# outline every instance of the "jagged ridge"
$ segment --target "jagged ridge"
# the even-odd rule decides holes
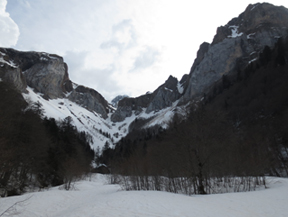
[[[288,10],[283,7],[277,7],[267,3],[259,4],[249,5],[243,13],[230,21],[224,26],[219,27],[211,45],[205,41],[200,47],[197,53],[197,56],[191,68],[189,75],[184,75],[180,82],[175,78],[170,76],[167,81],[153,92],[134,98],[127,97],[119,101],[116,111],[115,112],[101,94],[90,88],[75,84],[69,79],[68,68],[62,57],[52,54],[33,52],[22,52],[11,49],[0,48],[0,60],[1,64],[0,73],[0,78],[6,81],[12,82],[16,88],[23,92],[27,92],[27,86],[32,88],[47,100],[64,99],[75,103],[88,110],[92,113],[102,118],[109,129],[118,127],[119,132],[125,128],[122,132],[123,137],[127,131],[130,123],[137,117],[147,119],[154,116],[153,121],[157,120],[157,124],[162,124],[167,121],[167,118],[159,119],[168,110],[174,113],[177,109],[174,110],[177,106],[184,105],[192,101],[198,100],[210,92],[213,85],[221,80],[225,76],[234,78],[238,71],[244,69],[247,65],[256,60],[265,46],[273,47],[279,38],[285,38],[288,34]],[[149,126],[153,125],[150,120],[145,126]],[[169,115],[170,118],[174,115]],[[110,123],[110,120],[115,123]]]

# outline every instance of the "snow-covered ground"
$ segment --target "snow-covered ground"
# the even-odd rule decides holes
[[[268,189],[251,192],[239,193],[233,193],[213,195],[198,196],[188,196],[164,192],[148,191],[122,191],[119,185],[108,185],[106,176],[97,174],[92,176],[90,180],[80,181],[75,184],[75,189],[70,191],[61,190],[59,187],[40,192],[30,193],[20,196],[4,198],[0,198],[0,215],[5,210],[15,203],[29,198],[28,200],[17,204],[2,216],[41,217],[105,217],[124,216],[122,217],[149,216],[157,217],[188,216],[197,216],[204,217],[209,216],[218,217],[241,217],[252,216],[266,217],[264,216],[275,217],[288,216],[288,179],[267,177]]]

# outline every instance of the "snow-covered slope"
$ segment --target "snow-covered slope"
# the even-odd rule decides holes
[[[92,176],[90,180],[76,182],[74,190],[66,191],[58,187],[40,192],[30,193],[20,196],[4,198],[0,198],[0,214],[17,202],[30,198],[28,200],[17,204],[7,211],[3,216],[40,217],[100,217],[114,217],[118,216],[133,217],[151,217],[177,217],[199,216],[204,217],[208,216],[221,217],[258,217],[287,216],[288,210],[287,204],[288,202],[288,179],[267,177],[268,189],[264,189],[253,192],[220,194],[200,196],[188,196],[164,192],[150,191],[122,191],[119,185],[108,185],[105,176],[97,174]]]
[[[137,118],[145,119],[149,119],[149,121],[145,127],[150,127],[158,124],[164,128],[166,128],[174,114],[177,102],[175,102],[172,106],[154,113],[154,112],[148,113],[150,114],[145,113],[145,109],[141,113],[137,115],[133,112],[133,115],[131,117],[127,117],[124,121],[113,123],[110,118],[112,114],[111,112],[107,119],[102,118],[99,114],[90,111],[69,100],[68,98],[60,98],[47,100],[43,98],[41,94],[34,92],[32,88],[28,87],[27,88],[28,93],[23,93],[24,98],[28,101],[36,102],[39,101],[43,106],[44,112],[44,116],[58,120],[63,120],[69,116],[72,118],[73,122],[72,124],[76,126],[79,131],[84,131],[90,134],[93,138],[93,148],[96,149],[99,145],[100,149],[105,145],[106,141],[111,145],[119,141],[122,137],[126,136],[129,131],[129,125]]]

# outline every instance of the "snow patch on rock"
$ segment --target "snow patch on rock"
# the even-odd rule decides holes
[[[234,26],[229,26],[229,29],[231,29],[232,33],[230,36],[227,37],[231,38],[235,38],[243,35],[242,31],[241,33],[238,33],[238,30],[239,26],[232,25]]]

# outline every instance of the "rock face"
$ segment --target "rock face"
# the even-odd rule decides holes
[[[170,76],[166,82],[155,90],[153,93],[149,93],[135,98],[125,98],[119,101],[117,110],[112,114],[111,119],[113,122],[118,122],[122,121],[127,117],[131,117],[133,110],[136,115],[143,111],[145,108],[147,113],[158,111],[172,105],[174,102],[180,98],[184,90],[183,83],[187,80],[183,79],[179,83],[177,78]]]
[[[243,68],[258,58],[259,53],[263,50],[265,46],[273,47],[279,38],[283,37],[284,39],[288,34],[288,9],[281,7],[277,7],[267,3],[250,5],[249,5],[243,13],[239,15],[239,17],[233,19],[224,26],[219,27],[211,45],[204,43],[201,45],[189,75],[189,84],[182,100],[187,101],[204,94],[208,91],[210,91],[212,84],[220,80],[225,75],[232,75],[237,73],[237,67]]]
[[[72,90],[71,86],[67,88],[64,84],[69,81],[67,69],[68,70],[66,63],[63,62],[63,58],[58,56],[54,55],[47,54],[47,57],[43,56],[40,57],[41,62],[35,64],[31,67],[25,71],[23,73],[26,79],[29,86],[34,87],[36,91],[44,94],[44,97],[51,99],[59,98],[63,98],[64,94]]]
[[[113,98],[111,102],[112,106],[116,108],[117,106],[118,108],[118,102],[123,99],[129,97],[128,95],[120,95],[116,96],[114,99]]]
[[[149,113],[153,111],[157,111],[172,105],[173,102],[180,98],[181,94],[178,88],[178,82],[177,78],[170,76],[166,82],[154,91],[151,97],[151,101],[150,101],[148,106],[146,112]]]
[[[3,67],[7,68],[7,70],[3,70],[3,78],[13,83],[15,87],[21,91],[25,91],[27,85],[34,88],[36,92],[42,93],[45,98],[49,99],[62,98],[66,92],[72,91],[72,85],[69,79],[67,70],[68,70],[66,63],[63,62],[63,58],[59,56],[45,53],[35,52],[23,52],[17,51],[13,49],[9,49],[1,48],[2,62]]]
[[[119,102],[118,108],[112,116],[112,121],[121,121],[132,115],[134,110],[136,114],[145,108],[147,113],[160,110],[170,106],[179,99],[179,105],[201,97],[210,91],[215,83],[220,81],[225,76],[232,77],[236,77],[237,71],[244,68],[249,64],[257,59],[266,46],[273,47],[280,38],[285,38],[288,34],[288,9],[281,7],[277,7],[267,3],[259,4],[249,5],[244,12],[237,17],[233,19],[224,26],[219,27],[211,45],[206,42],[202,43],[197,53],[197,57],[192,66],[189,75],[184,75],[180,82],[171,76],[168,80],[151,94],[142,96],[137,98],[127,98]]]
[[[109,107],[108,103],[104,98],[103,96],[93,89],[89,88],[79,85],[71,92],[68,98],[70,100],[91,111],[94,111],[101,115],[105,120],[108,116],[109,111],[108,107]]]
[[[116,111],[112,114],[111,119],[114,122],[119,122],[123,121],[126,117],[130,117],[132,115],[132,111],[135,111],[135,114],[139,114],[143,109],[144,108],[146,108],[151,98],[151,94],[147,94],[134,98],[129,98],[131,97],[124,98],[118,102],[118,106]]]
[[[16,53],[17,52],[12,49],[10,49],[0,48],[0,78],[14,84],[15,88],[16,88],[21,91],[25,91],[27,85],[24,76],[23,76],[21,67],[19,67],[19,61],[15,62]],[[15,58],[11,58],[11,56],[13,57]]]
[[[52,54],[40,52],[22,52],[12,49],[0,48],[0,78],[12,83],[19,91],[24,92],[26,91],[27,85],[33,88],[35,92],[43,94],[43,98],[47,99],[66,98],[69,94],[69,100],[70,100],[91,111],[97,112],[99,114],[104,118],[108,118],[108,103],[101,94],[94,90],[83,86],[77,86],[74,90],[72,83],[69,78],[67,64],[64,62],[62,57]]]

